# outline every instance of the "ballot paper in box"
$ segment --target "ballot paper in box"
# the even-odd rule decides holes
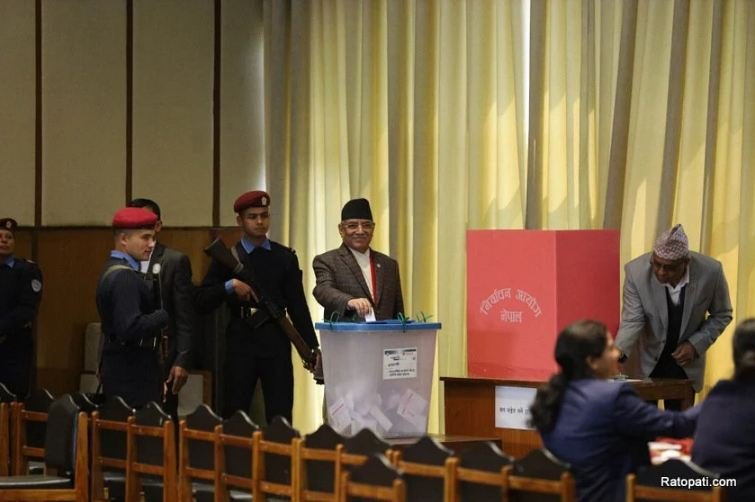
[[[383,438],[420,436],[426,433],[433,376],[436,333],[442,326],[438,323],[425,323],[384,321],[373,323],[317,323],[316,328],[320,330],[325,382],[325,393],[328,423],[337,431],[346,435],[354,434],[363,428],[369,428]]]

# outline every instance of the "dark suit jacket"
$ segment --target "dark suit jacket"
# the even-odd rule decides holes
[[[726,500],[755,500],[755,382],[741,382],[724,380],[717,383],[703,402],[696,431],[692,454],[692,460],[702,467],[719,474],[724,478],[736,478],[737,485],[735,490],[727,488]]]
[[[642,401],[628,384],[622,382],[593,379],[573,380],[566,389],[554,429],[541,433],[545,447],[560,459],[570,464],[577,483],[577,493],[579,501],[624,501],[625,474],[635,471],[638,465],[650,463],[647,442],[657,436],[685,437],[693,434],[698,408],[693,408],[684,412],[665,412]]]
[[[357,320],[355,312],[346,310],[347,302],[355,298],[366,298],[370,300],[377,320],[395,319],[399,313],[403,313],[404,309],[398,264],[395,260],[386,255],[370,249],[375,261],[376,275],[377,303],[373,302],[361,270],[352,253],[343,243],[340,247],[317,256],[313,259],[313,266],[316,277],[316,284],[313,293],[318,302],[324,307],[324,320],[330,320],[333,313],[338,314],[338,320]]]
[[[197,324],[193,302],[194,288],[190,261],[185,254],[157,243],[151,257],[147,272],[149,274],[153,272],[155,263],[160,263],[160,293],[162,297],[163,308],[168,312],[170,318],[168,333],[170,345],[167,364],[168,368],[175,365],[190,370],[192,366],[192,346],[195,338],[194,329]]]

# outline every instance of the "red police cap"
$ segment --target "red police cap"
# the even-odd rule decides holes
[[[143,208],[127,207],[119,210],[114,214],[112,222],[113,228],[132,229],[150,229],[154,228],[158,220],[157,215]]]
[[[237,198],[233,206],[236,213],[240,213],[250,207],[268,207],[270,203],[270,197],[268,193],[260,190],[256,190],[254,191],[250,191],[243,194]]]
[[[18,225],[15,219],[9,218],[2,218],[0,221],[0,229],[6,230],[14,234],[15,234]]]

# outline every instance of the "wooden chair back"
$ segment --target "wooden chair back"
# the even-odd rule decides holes
[[[212,411],[208,405],[201,404],[179,424],[179,500],[188,502],[193,499],[195,490],[201,491],[205,494],[214,493],[217,476],[215,468],[215,447],[217,440],[217,434],[214,429],[222,423],[222,419]],[[194,485],[195,479],[199,482]]]
[[[92,399],[87,393],[81,392],[75,392],[70,394],[73,400],[80,408],[84,412],[90,415],[100,407]]]
[[[639,500],[667,501],[720,502],[725,499],[724,489],[719,486],[711,487],[708,481],[708,487],[685,487],[675,488],[662,486],[661,478],[694,480],[715,479],[719,476],[702,468],[691,462],[675,459],[671,459],[659,465],[640,468],[636,474],[628,474],[626,482],[626,502],[632,502]]]
[[[30,460],[44,461],[44,449],[46,434],[46,426],[48,411],[54,399],[51,393],[45,389],[37,389],[24,402],[16,403],[12,411],[13,433],[13,473],[18,476],[27,474]]]
[[[340,460],[345,438],[339,434],[329,424],[323,424],[313,433],[306,436],[297,443],[299,464],[299,500],[303,502],[336,502],[341,470]]]
[[[73,401],[70,395],[65,395],[51,403],[46,419],[46,433],[44,449],[44,458],[47,475],[24,475],[3,479],[0,483],[0,501],[45,501],[50,500],[87,502],[89,498],[89,464],[88,417]]]
[[[143,409],[136,411],[134,415],[128,419],[126,487],[126,502],[138,502],[143,489],[145,501],[160,500],[164,502],[176,502],[177,492],[174,424],[168,415],[155,402],[150,402]]]
[[[133,414],[133,409],[128,406],[121,397],[108,397],[100,407],[92,413],[92,450],[91,473],[91,493],[93,501],[107,500],[112,497],[122,499],[125,495],[125,475],[127,462],[128,426],[128,420]]]
[[[424,436],[417,442],[397,452],[394,459],[396,467],[402,473],[406,488],[406,495],[408,500],[422,500],[428,502],[448,502],[455,483],[456,465],[457,459],[453,456],[453,452],[428,436]]]
[[[254,489],[252,464],[254,447],[253,436],[259,429],[243,411],[239,410],[216,427],[217,437],[215,452],[215,468],[218,474],[218,484],[216,488],[216,500],[227,501],[235,493],[241,496],[251,496]]]
[[[276,416],[269,425],[255,432],[253,438],[254,442],[253,475],[254,484],[253,497],[254,502],[265,502],[267,495],[273,495],[293,498],[298,488],[298,459],[296,455],[296,444],[294,440],[299,438],[299,432],[292,428],[285,418]]]
[[[11,470],[11,410],[16,400],[16,396],[8,390],[6,386],[0,383],[0,476],[6,476],[10,474]]]
[[[378,453],[369,456],[363,464],[354,468],[351,472],[342,472],[341,484],[339,490],[339,501],[345,502],[355,498],[365,498],[373,500],[392,502],[403,502],[407,500],[405,484],[401,474],[391,464],[386,456]]]
[[[545,449],[538,449],[532,451],[524,457],[515,461],[505,470],[506,480],[509,492],[509,500],[513,502],[572,502],[576,500],[576,493],[575,482],[569,470],[569,465],[559,460]]]
[[[390,445],[382,440],[370,429],[364,428],[355,435],[345,440],[340,459],[341,467],[344,471],[349,471],[353,468],[365,463],[369,456],[378,453],[384,454],[388,460],[392,464],[395,453],[390,447]]]
[[[512,463],[513,459],[503,453],[493,442],[486,442],[472,446],[461,453],[456,469],[454,486],[450,496],[450,500],[458,500],[468,502],[482,502],[493,501],[500,502],[506,495],[507,490],[506,477],[504,473],[506,467]]]

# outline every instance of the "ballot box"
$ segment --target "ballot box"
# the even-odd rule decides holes
[[[439,323],[385,321],[372,323],[317,323],[316,327],[320,333],[324,372],[327,422],[341,434],[351,435],[366,427],[372,429],[379,437],[388,438],[420,436],[427,432],[429,405],[432,385],[437,331],[442,327]]]

